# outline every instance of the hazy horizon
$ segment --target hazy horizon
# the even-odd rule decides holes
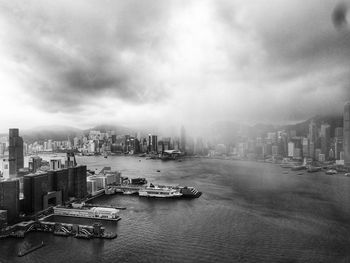
[[[297,123],[316,115],[342,114],[344,102],[350,99],[349,79],[350,67],[350,34],[347,22],[349,1],[277,1],[270,1],[268,5],[260,1],[196,1],[149,0],[145,1],[55,1],[0,1],[1,57],[0,67],[1,91],[0,132],[6,132],[11,126],[26,130],[40,126],[60,125],[86,129],[102,124],[118,125],[128,127],[168,127],[175,127],[178,131],[183,124],[189,131],[197,132],[218,121],[277,124]],[[341,9],[339,3],[345,4]]]

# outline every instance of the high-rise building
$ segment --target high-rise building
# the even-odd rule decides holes
[[[151,151],[156,153],[157,151],[158,153],[158,148],[157,150],[158,146],[157,135],[152,135],[152,147]]]
[[[16,175],[19,169],[24,167],[23,145],[23,139],[19,135],[19,130],[15,128],[11,129],[9,129],[9,169],[10,177],[16,177]]]
[[[315,158],[315,146],[317,139],[317,128],[315,123],[312,119],[309,125],[309,155],[310,157]]]
[[[330,125],[328,124],[322,124],[321,127],[320,135],[321,143],[321,148],[322,154],[325,154],[325,158],[328,159],[329,150],[330,144]]]
[[[288,142],[288,157],[294,157],[294,150],[295,146],[294,142]]]
[[[180,145],[181,149],[179,149],[183,152],[186,152],[186,134],[184,126],[181,127],[180,141]]]
[[[0,181],[0,210],[7,210],[7,219],[9,223],[12,223],[19,215],[20,203],[19,199],[20,189],[20,184],[19,179],[11,179],[13,180]]]
[[[24,204],[25,212],[30,214],[33,213],[40,211],[44,209],[43,198],[43,196],[47,194],[48,190],[48,177],[47,173],[42,173],[38,174],[33,174],[25,175],[23,181]]]
[[[334,157],[336,160],[340,160],[340,152],[344,151],[343,150],[343,127],[337,127],[335,128],[334,137]]]
[[[309,157],[309,142],[308,138],[304,137],[302,139],[302,149],[303,157]]]
[[[344,106],[343,125],[343,132],[344,158],[344,162],[345,166],[349,166],[350,168],[350,101],[347,101]]]

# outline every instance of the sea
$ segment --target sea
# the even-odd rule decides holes
[[[311,173],[300,171],[291,171],[269,163],[199,158],[185,159],[181,162],[173,161],[150,160],[133,156],[93,156],[89,157],[77,156],[77,162],[88,166],[89,170],[98,170],[106,166],[122,171],[122,175],[130,178],[143,177],[156,184],[182,185],[193,186],[204,193],[198,199],[156,199],[125,195],[102,196],[93,201],[96,204],[112,205],[127,208],[120,211],[121,220],[117,223],[102,221],[107,231],[116,231],[118,235],[117,239],[109,240],[96,239],[88,240],[55,236],[48,233],[28,233],[24,239],[10,239],[0,240],[0,262],[31,262],[35,263],[52,262],[235,262],[350,262],[350,178],[343,175],[327,175],[323,172]],[[17,257],[17,252],[25,243],[36,244],[45,241],[45,246],[23,257]],[[76,223],[92,223],[85,219],[65,218],[55,217],[56,221]]]

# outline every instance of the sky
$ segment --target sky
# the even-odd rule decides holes
[[[37,126],[60,125],[87,128],[100,124],[112,124],[135,127],[144,125],[179,127],[184,124],[188,129],[199,130],[218,121],[229,121],[249,123],[289,123],[307,119],[317,114],[341,114],[344,103],[350,99],[350,33],[347,22],[347,9],[350,3],[326,0],[277,0],[261,1],[241,0],[142,0],[115,1],[104,0],[10,1],[0,0],[0,93],[0,131],[6,131],[10,127],[29,129]]]

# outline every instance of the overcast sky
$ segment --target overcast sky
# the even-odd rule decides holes
[[[46,125],[66,125],[83,128],[103,123],[133,126],[140,124],[197,127],[204,127],[212,122],[227,120],[232,121],[282,123],[302,120],[319,113],[341,113],[344,102],[350,98],[350,39],[344,12],[334,11],[339,2],[322,0],[217,1],[195,0],[173,1],[162,0],[116,1],[101,0],[63,1],[10,1],[0,0],[0,70],[1,92],[0,131],[5,131],[10,127],[28,128]]]

